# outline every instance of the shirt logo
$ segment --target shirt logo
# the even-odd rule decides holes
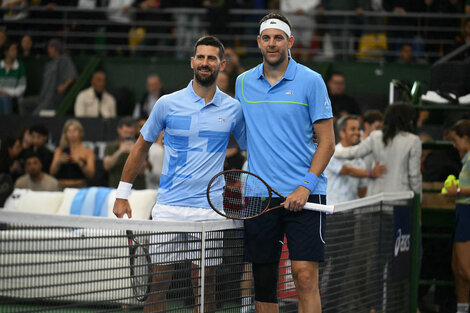
[[[225,123],[225,119],[221,118],[220,119],[219,117],[218,122],[222,123]]]
[[[295,93],[292,91],[288,91],[284,94],[288,95],[292,95]]]

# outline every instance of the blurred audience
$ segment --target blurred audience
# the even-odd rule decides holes
[[[17,59],[17,43],[7,42],[3,46],[3,58],[0,64],[0,115],[7,115],[18,111],[18,103],[24,94],[26,87],[26,76],[24,67],[22,62]]]
[[[107,144],[105,150],[105,156],[103,160],[103,167],[108,173],[108,186],[114,188],[118,186],[125,163],[136,141],[137,131],[137,123],[132,117],[123,117],[118,124],[117,129],[118,139]],[[148,166],[148,162],[147,162],[135,179],[133,185],[133,189],[146,189],[145,175],[145,171]]]
[[[399,52],[399,56],[398,63],[405,64],[407,64],[414,63],[413,48],[413,46],[409,43],[405,43],[401,45]]]
[[[216,84],[219,89],[225,93],[233,97],[234,97],[234,95],[230,90],[230,78],[228,74],[225,72],[223,71],[218,73],[220,74],[218,75]]]
[[[470,19],[466,19],[462,27],[462,29],[461,34],[457,35],[455,39],[455,43],[452,49],[456,49],[466,44],[470,43]],[[466,49],[466,50],[457,55],[454,59],[461,60],[470,60],[470,49]]]
[[[147,119],[151,112],[155,103],[161,96],[165,94],[162,88],[162,84],[160,78],[157,74],[152,74],[147,77],[146,86],[146,92],[143,96],[140,101],[136,103],[133,113],[133,117],[138,120],[143,119]]]
[[[229,88],[227,93],[230,94],[235,94],[235,86],[236,80],[238,76],[239,75],[245,71],[245,69],[241,66],[238,55],[236,53],[232,48],[226,48],[225,51],[226,66],[224,70],[227,73],[229,77]]]
[[[149,150],[148,155],[148,159],[149,165],[145,172],[146,186],[147,189],[154,189],[159,186],[162,169],[163,165],[164,153],[164,131],[162,131],[157,138],[157,139],[152,145]]]
[[[18,157],[21,151],[21,145],[19,140],[15,138],[9,138],[2,140],[0,150],[0,173],[4,173],[9,175],[14,183],[17,178],[23,174],[21,165],[18,159]]]
[[[41,161],[43,171],[49,173],[53,157],[53,153],[46,147],[47,142],[49,138],[49,131],[44,125],[40,124],[36,124],[29,129],[31,136],[32,143],[29,147],[23,148],[19,158],[24,166],[26,156],[33,153],[39,157]]]
[[[335,120],[343,116],[348,115],[360,115],[361,111],[359,106],[355,100],[350,96],[345,93],[346,88],[346,84],[344,74],[337,72],[333,72],[330,76],[327,82],[327,86]]]
[[[34,53],[33,52],[33,43],[32,38],[29,34],[25,35],[21,38],[19,50],[19,58],[22,59],[32,57]]]
[[[383,129],[372,132],[367,138],[357,145],[345,148],[337,147],[334,156],[338,158],[352,159],[365,156],[372,154],[375,161],[386,166],[387,171],[382,178],[377,178],[369,183],[366,195],[368,196],[384,192],[412,191],[418,194],[422,194],[422,179],[420,167],[421,161],[421,142],[418,136],[413,133],[416,123],[416,112],[412,106],[405,104],[391,104],[385,112]]]
[[[364,113],[363,118],[363,125],[362,123],[363,128],[362,137],[361,135],[362,140],[366,139],[370,134],[373,131],[382,129],[383,125],[383,114],[381,111],[377,110],[369,110]]]
[[[21,145],[21,149],[24,150],[25,150],[30,147],[33,143],[31,132],[29,127],[22,127],[19,133],[18,139],[19,139]]]
[[[367,181],[363,178],[375,178],[382,177],[386,170],[386,166],[377,163],[373,168],[369,169],[362,158],[355,158],[351,160],[340,159],[333,157],[330,161],[326,169],[326,173],[328,178],[327,195],[327,203],[332,204],[357,199],[365,196],[366,191]],[[354,146],[358,144],[361,138],[360,127],[360,122],[357,116],[351,115],[340,117],[337,124],[340,141],[337,145],[337,148]]]
[[[77,117],[96,117],[111,118],[116,117],[116,102],[113,96],[106,91],[106,74],[102,71],[96,71],[93,75],[91,81],[91,87],[84,90],[79,93],[76,99],[74,107],[75,115]]]
[[[95,171],[95,156],[93,150],[83,145],[84,130],[82,124],[77,119],[68,119],[64,125],[60,141],[59,146],[55,151],[52,163],[50,169],[50,174],[54,176],[58,179],[60,188],[71,187],[83,187],[87,186],[87,179],[93,178]]]
[[[20,114],[31,114],[38,115],[41,110],[56,110],[59,105],[65,96],[67,91],[78,76],[76,68],[69,55],[64,52],[64,44],[58,39],[51,39],[48,44],[47,49],[48,54],[51,59],[45,66],[43,73],[43,77],[41,90],[39,96],[26,98],[20,106]]]
[[[30,189],[36,191],[59,191],[59,185],[57,179],[46,173],[43,170],[41,159],[39,155],[33,152],[26,155],[25,160],[25,170],[26,174],[18,178],[15,184],[15,188]]]

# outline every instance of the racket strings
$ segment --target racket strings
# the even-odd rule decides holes
[[[224,173],[223,177],[224,181],[223,202],[223,207],[216,208],[223,211],[226,216],[237,218],[249,218],[260,214],[265,210],[269,202],[269,190],[265,184],[255,176],[242,172],[232,171]]]

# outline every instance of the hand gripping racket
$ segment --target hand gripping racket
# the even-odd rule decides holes
[[[227,218],[243,220],[256,217],[264,213],[275,209],[282,208],[282,206],[270,207],[270,205],[273,193],[285,200],[285,197],[280,194],[268,185],[265,181],[255,174],[241,170],[227,170],[219,173],[212,178],[207,187],[207,198],[210,206],[219,214]],[[303,209],[325,212],[331,214],[334,212],[334,206],[307,202]]]
[[[148,251],[148,247],[141,244],[136,240],[135,236],[132,231],[128,230],[126,232],[128,239],[129,250],[130,258],[130,265],[131,285],[136,299],[142,302],[146,300],[149,294],[151,288],[152,276],[152,272],[151,259]]]

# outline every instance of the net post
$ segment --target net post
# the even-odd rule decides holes
[[[411,258],[411,266],[410,289],[410,313],[417,312],[418,304],[418,294],[419,272],[419,260],[420,238],[420,195],[415,193],[413,200],[412,207],[412,226],[411,233],[412,231]]]
[[[198,312],[204,312],[205,292],[205,274],[206,270],[205,257],[205,249],[206,233],[206,229],[204,223],[202,224],[201,239],[201,287],[201,291],[199,296],[200,298],[200,311]]]

